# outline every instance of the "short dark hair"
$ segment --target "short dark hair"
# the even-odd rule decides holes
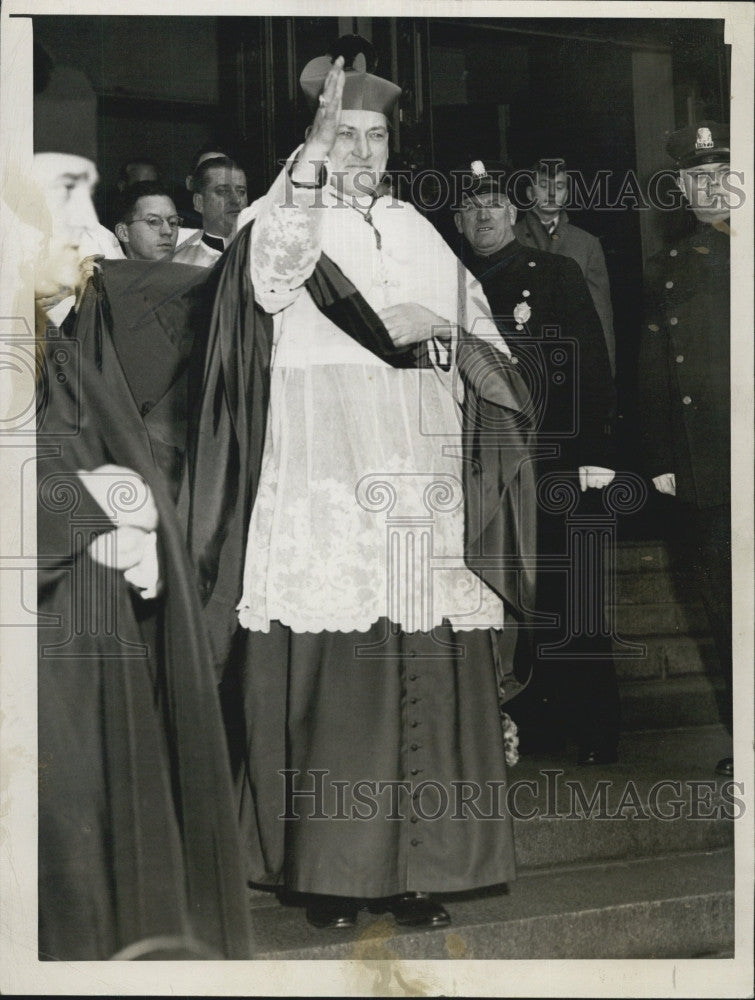
[[[566,172],[567,168],[566,162],[559,156],[555,156],[544,157],[536,161],[529,171],[532,174],[533,180],[540,175],[548,177],[554,176],[558,173]]]
[[[193,183],[192,188],[194,192],[200,193],[204,187],[207,179],[207,175],[210,170],[214,168],[221,168],[229,170],[237,169],[245,173],[244,168],[233,158],[226,156],[216,156],[203,161],[196,170],[193,176]]]
[[[141,181],[128,186],[121,195],[117,206],[116,223],[127,223],[131,221],[138,201],[143,197],[156,196],[164,196],[173,201],[173,197],[167,189],[161,183],[150,181]]]
[[[210,153],[214,154],[212,158],[223,156],[231,159],[235,158],[233,151],[225,143],[212,141],[204,144],[194,153],[191,163],[192,163],[191,170],[192,175],[197,171],[200,158],[205,156]]]
[[[123,162],[120,167],[118,176],[120,181],[127,185],[129,184],[129,179],[128,175],[129,167],[136,165],[145,165],[153,168],[159,177],[161,171],[156,161],[151,158],[138,156],[131,158]]]

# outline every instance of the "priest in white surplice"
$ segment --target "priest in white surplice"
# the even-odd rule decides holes
[[[481,287],[462,267],[430,222],[380,184],[389,152],[389,117],[401,90],[366,70],[363,54],[346,71],[343,57],[315,59],[303,71],[301,84],[317,112],[306,140],[263,198],[241,215],[239,230],[252,218],[251,271],[257,302],[275,317],[268,426],[259,485],[251,517],[239,619],[249,633],[243,692],[249,766],[241,805],[252,880],[308,894],[307,918],[316,926],[351,926],[364,898],[405,924],[439,926],[450,920],[444,907],[429,895],[507,882],[514,876],[513,830],[505,809],[506,760],[494,661],[505,612],[500,597],[465,566],[460,402],[464,393],[455,363],[460,324],[489,331],[503,357],[508,349],[494,329]],[[424,365],[393,366],[351,338],[315,304],[306,286],[322,253],[336,264],[382,321],[397,349],[423,348]]]

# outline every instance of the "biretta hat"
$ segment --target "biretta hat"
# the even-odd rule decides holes
[[[711,121],[704,121],[695,125],[687,126],[673,133],[666,142],[666,150],[681,169],[713,162],[729,162],[730,156],[729,138],[730,134],[729,125]]]
[[[366,110],[380,112],[389,118],[401,94],[401,88],[391,82],[373,74],[378,61],[375,49],[368,40],[358,35],[345,35],[338,39],[330,54],[313,59],[304,68],[300,77],[300,84],[310,107],[315,110],[327,75],[338,55],[344,57],[345,80],[342,106],[344,110]]]

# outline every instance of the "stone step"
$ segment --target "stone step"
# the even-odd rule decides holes
[[[721,676],[699,675],[671,677],[661,680],[623,680],[620,686],[622,713],[622,731],[627,732],[635,730],[669,729],[717,724],[720,718],[719,699],[724,697],[724,685]]]
[[[616,567],[619,572],[633,572],[657,570],[669,570],[674,564],[673,555],[668,545],[661,541],[620,541],[616,547],[615,555]]]
[[[613,642],[613,651],[617,674],[621,682],[655,678],[661,679],[690,675],[716,675],[720,674],[714,643],[710,637],[679,634],[666,635],[624,636],[625,642]]]
[[[389,916],[360,913],[356,928],[344,930],[316,930],[308,925],[301,906],[282,906],[275,901],[251,911],[257,959],[304,959],[353,960],[354,995],[386,994],[385,970],[367,965],[378,960],[469,959],[543,959],[688,958],[734,950],[733,850],[725,847],[719,850],[532,873],[516,880],[506,892],[500,889],[443,898],[453,923],[438,930],[401,929]],[[422,995],[444,995],[433,985],[431,970],[422,982]]]
[[[705,635],[709,633],[709,625],[705,609],[701,603],[683,603],[673,600],[667,600],[663,602],[636,604],[617,604],[610,608],[617,633],[623,636],[688,635]]]
[[[517,865],[521,870],[712,849],[733,843],[733,821],[741,807],[730,799],[738,791],[713,775],[717,760],[731,753],[731,740],[722,725],[690,729],[627,733],[621,738],[617,765],[583,768],[574,764],[574,754],[526,756],[510,772],[512,812],[522,817],[514,819]]]
[[[731,752],[730,737],[720,725],[692,729],[625,733],[621,738],[619,764],[590,768],[576,766],[574,754],[524,756],[509,772],[510,792],[501,805],[502,811],[509,802],[513,815],[518,872],[706,850],[728,846],[733,842],[733,820],[739,812],[738,792],[713,774],[714,763]],[[255,908],[270,906],[274,898],[269,891],[256,890],[250,894],[250,904]]]
[[[615,601],[619,604],[648,604],[670,602],[694,603],[699,601],[699,592],[696,578],[689,573],[643,568],[645,569],[619,572],[615,573]]]

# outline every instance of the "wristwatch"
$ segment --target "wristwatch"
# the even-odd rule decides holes
[[[287,172],[289,179],[293,187],[307,189],[320,189],[324,187],[327,174],[324,162],[321,162],[317,181],[313,183],[298,182],[293,179],[292,174],[292,170],[298,161],[294,160],[290,165]]]

